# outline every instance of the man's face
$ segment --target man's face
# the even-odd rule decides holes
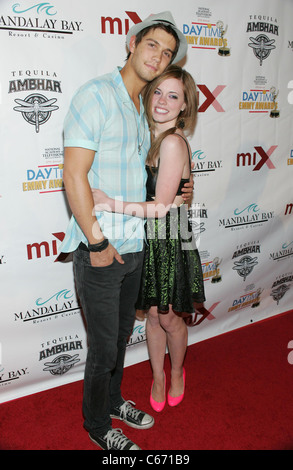
[[[130,50],[132,53],[131,64],[140,79],[145,82],[149,82],[161,74],[170,63],[172,58],[172,54],[176,46],[175,38],[172,35],[161,29],[157,28],[151,30],[144,36],[139,44],[135,47],[135,37],[133,36],[130,41]]]

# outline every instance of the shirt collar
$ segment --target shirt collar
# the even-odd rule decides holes
[[[123,80],[120,71],[123,67],[116,67],[114,71],[112,73],[112,79],[115,84],[115,86],[116,90],[119,95],[121,100],[126,107],[133,110],[134,106]],[[144,111],[143,103],[142,99],[141,94],[139,95],[140,101],[140,115],[142,115]]]

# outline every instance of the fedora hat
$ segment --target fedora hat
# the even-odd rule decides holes
[[[132,26],[128,32],[126,38],[126,43],[129,49],[130,40],[132,36],[136,36],[140,31],[150,26],[154,26],[161,23],[171,26],[176,33],[178,37],[180,42],[178,51],[174,59],[173,58],[173,63],[179,62],[186,55],[187,51],[187,42],[185,37],[181,31],[177,28],[171,12],[167,11],[156,14],[152,14],[144,20]]]

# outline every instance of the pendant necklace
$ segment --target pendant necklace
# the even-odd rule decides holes
[[[136,113],[137,114],[138,114],[137,110],[131,98],[130,98],[135,121],[136,125],[137,133],[137,144],[138,154],[141,155],[141,151],[143,143],[144,143],[145,135],[145,126],[143,120],[144,122],[144,116],[142,116],[140,122],[139,126],[138,126]],[[141,124],[143,124],[143,133],[142,140],[141,138],[140,140],[141,132]],[[140,117],[140,115],[137,116]]]

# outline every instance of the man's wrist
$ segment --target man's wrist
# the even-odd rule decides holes
[[[103,251],[107,248],[109,244],[109,240],[105,237],[101,242],[94,244],[88,244],[88,250],[91,252],[99,252]]]

